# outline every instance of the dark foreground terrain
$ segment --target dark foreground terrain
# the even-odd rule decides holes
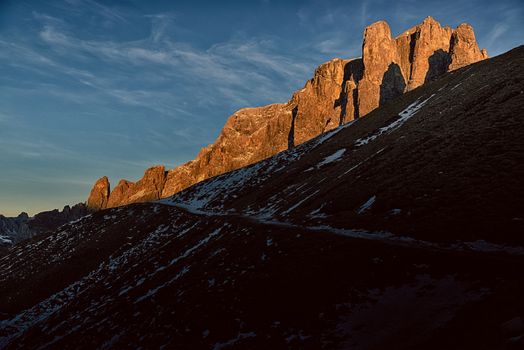
[[[524,46],[451,73],[408,93],[365,117],[257,164],[205,181],[159,203],[137,204],[101,211],[10,249],[0,260],[0,347],[11,349],[175,348],[180,349],[339,349],[521,349],[524,345],[524,214],[524,137]]]

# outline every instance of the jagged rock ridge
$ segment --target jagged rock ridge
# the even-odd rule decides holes
[[[348,60],[337,58],[323,64],[316,69],[313,78],[305,83],[305,87],[294,93],[287,103],[242,109],[236,112],[229,118],[215,143],[203,148],[194,160],[166,172],[163,166],[156,166],[147,170],[143,178],[136,183],[123,180],[111,191],[108,179],[103,177],[97,181],[88,199],[88,207],[93,210],[101,209],[167,197],[205,179],[249,165],[292,147],[345,123],[366,115],[379,106],[447,72],[487,58],[487,51],[479,49],[472,26],[463,23],[455,29],[443,27],[431,17],[427,17],[422,23],[393,38],[388,24],[384,21],[376,22],[365,29],[362,50],[362,58]]]

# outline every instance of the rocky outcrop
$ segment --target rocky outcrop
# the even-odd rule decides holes
[[[143,177],[135,183],[125,180],[121,180],[111,192],[108,178],[105,176],[99,179],[95,184],[87,201],[87,205],[90,210],[97,210],[105,208],[115,207],[134,202],[144,202],[161,198],[164,187],[166,183],[167,174],[164,165],[154,166],[146,170]]]
[[[92,189],[89,197],[87,201],[87,208],[94,210],[107,207],[107,204],[110,193],[110,185],[109,180],[107,176],[104,176],[96,181]]]
[[[473,28],[468,24],[460,24],[452,35],[450,46],[451,46],[451,62],[448,69],[452,70],[457,69],[465,66],[477,61],[488,58],[487,51],[484,49],[480,50],[477,44]]]
[[[292,111],[290,109],[288,104],[274,104],[262,107],[242,109],[236,112],[229,118],[215,143],[202,149],[196,159],[168,172],[167,180],[162,193],[162,197],[166,197],[205,179],[251,164],[286,149],[288,145]]]
[[[361,117],[381,105],[407,91],[414,89],[431,80],[447,72],[481,60],[487,58],[487,51],[479,49],[474,35],[473,28],[468,24],[461,24],[454,30],[448,27],[443,27],[431,17],[427,17],[421,24],[409,29],[397,37],[392,39],[389,27],[385,21],[379,21],[365,29],[362,57],[364,68],[363,77],[358,86],[359,94],[359,111]]]
[[[343,90],[352,73],[356,71],[350,68],[358,66],[358,63],[337,58],[321,65],[316,69],[313,78],[306,83],[304,88],[294,94],[290,102],[290,107],[296,107],[293,135],[294,144],[300,144],[326,131],[334,128],[338,126],[343,122],[346,105],[346,99]]]
[[[88,200],[89,209],[101,209],[136,202],[147,201],[169,196],[205,179],[257,162],[289,147],[293,147],[340,125],[361,117],[405,92],[413,89],[447,72],[487,58],[487,52],[478,48],[472,27],[463,23],[455,29],[443,27],[431,17],[427,17],[422,23],[393,38],[388,24],[382,20],[365,28],[361,58],[350,60],[336,58],[319,66],[312,77],[302,89],[294,93],[287,103],[238,110],[229,118],[215,143],[203,148],[195,159],[165,173],[164,167],[155,167],[147,170],[143,178],[136,183],[121,180],[110,194],[107,178],[98,180]]]
[[[390,29],[387,23],[383,21],[379,21],[366,28],[364,35],[364,39],[362,51],[362,59],[364,68],[362,80],[358,84],[358,102],[360,115],[364,115],[370,112],[378,106],[381,99],[381,86],[385,77],[391,66],[391,72],[395,71],[395,64],[398,70],[398,55],[395,40],[391,38],[391,34]],[[402,87],[399,93],[403,93],[404,87]]]
[[[446,72],[450,61],[450,46],[453,30],[448,27],[443,27],[431,17],[427,17],[421,24],[410,29],[398,36],[395,40],[397,51],[397,55],[392,62],[400,66],[402,74],[406,81],[406,86],[407,90],[411,90],[421,85],[425,82]],[[477,61],[471,60],[470,64]]]

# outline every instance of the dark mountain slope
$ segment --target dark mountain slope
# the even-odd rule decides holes
[[[519,47],[504,55],[446,74],[443,78],[415,90],[361,119],[325,135],[306,145],[250,167],[215,178],[174,196],[172,201],[188,204],[201,210],[240,212],[303,225],[325,225],[342,228],[359,228],[371,230],[386,230],[393,233],[440,241],[488,239],[493,241],[524,244],[524,216],[524,137],[524,47]],[[368,200],[370,205],[368,209],[362,207]],[[286,159],[294,160],[286,166]]]
[[[78,254],[54,263],[54,273],[32,285],[33,290],[44,293],[43,284],[49,284],[59,290],[73,282],[66,288],[14,318],[2,322],[3,341],[11,342],[9,348],[136,348],[139,344],[149,349],[164,346],[187,349],[210,348],[348,348],[408,348],[436,348],[451,339],[458,348],[477,345],[486,349],[509,340],[501,327],[502,323],[520,316],[522,283],[512,270],[523,268],[522,259],[461,252],[442,252],[416,248],[394,246],[375,241],[354,239],[326,233],[259,223],[241,217],[200,216],[175,208],[151,203],[96,213],[89,222],[45,241],[68,242],[68,246],[90,242],[90,252],[85,246],[82,266],[100,262],[88,274],[80,269],[64,275]],[[16,282],[20,291],[25,291],[24,280],[47,273],[25,266],[2,277],[2,286]],[[96,239],[111,240],[116,236],[126,243],[113,250],[110,258],[96,252]],[[25,296],[19,292],[7,305],[25,308]],[[137,227],[131,227],[124,233],[130,238],[123,240],[120,223],[132,221]],[[37,251],[29,245],[22,252],[30,251],[31,257],[45,255],[45,249]],[[464,329],[463,320],[467,321],[468,327]]]
[[[524,340],[524,282],[521,277],[524,259],[518,207],[522,208],[522,154],[523,46],[506,54],[457,71],[412,92],[357,121],[259,163],[203,182],[161,203],[137,204],[97,212],[56,232],[15,247],[0,260],[0,346],[9,349],[175,348],[180,349],[337,349],[468,349],[520,348]]]

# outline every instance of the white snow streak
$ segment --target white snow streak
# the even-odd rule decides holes
[[[376,199],[376,196],[374,195],[371,197],[359,208],[358,213],[359,214],[361,214],[367,211],[371,208],[374,203]]]
[[[359,147],[369,143],[373,141],[379,137],[394,130],[398,128],[417,113],[435,94],[433,94],[423,101],[419,102],[420,98],[411,104],[405,109],[399,113],[399,118],[390,124],[379,129],[371,135],[364,138],[360,138],[355,141],[355,147]]]
[[[325,158],[320,162],[317,164],[317,168],[330,163],[333,162],[340,160],[346,150],[345,148],[341,149],[336,151],[336,152],[329,156]]]
[[[307,196],[303,199],[282,213],[282,215],[286,215],[290,213],[292,211],[298,207],[313,196],[319,192],[321,190],[316,190],[315,192]]]

